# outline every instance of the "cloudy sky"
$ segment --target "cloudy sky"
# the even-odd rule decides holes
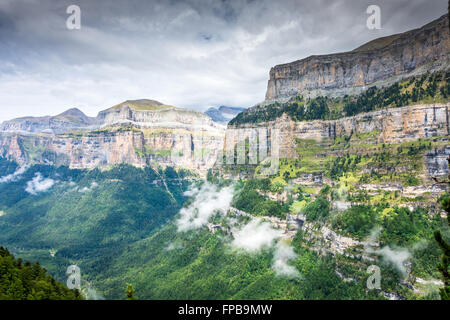
[[[351,50],[369,40],[419,27],[446,13],[448,0],[277,0],[185,0],[130,0],[124,1],[88,0],[0,0],[0,121],[24,115],[53,115],[76,106],[93,117],[98,111],[128,99],[148,98],[182,107],[204,110],[211,106],[224,105],[249,107],[264,99],[270,67],[314,55]],[[367,14],[366,9],[371,3],[381,7],[381,30],[369,30],[366,26]],[[67,6],[75,4],[81,8],[81,30],[70,30],[66,28]]]

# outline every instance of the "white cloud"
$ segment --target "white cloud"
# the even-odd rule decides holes
[[[274,229],[269,222],[264,222],[258,218],[253,218],[249,223],[244,226],[239,230],[234,229],[233,232],[234,239],[231,244],[233,247],[237,248],[242,249],[249,252],[255,252],[259,251],[263,249],[272,247],[276,239],[277,239],[282,235],[283,231]]]
[[[383,26],[381,30],[367,30],[366,25],[366,4],[347,0],[334,1],[332,6],[328,1],[273,0],[249,1],[236,0],[224,1],[189,0],[168,2],[164,0],[115,2],[105,1],[78,1],[82,11],[82,29],[71,32],[65,28],[65,8],[72,3],[68,0],[55,1],[50,0],[34,1],[0,1],[0,40],[2,47],[0,54],[0,121],[19,116],[30,115],[56,114],[76,105],[90,115],[127,99],[151,98],[174,105],[204,110],[208,107],[222,104],[234,106],[251,106],[263,100],[270,67],[314,55],[353,49],[366,41],[423,25],[447,11],[445,1],[434,1],[433,6],[424,0],[381,1]]]
[[[95,181],[91,183],[90,187],[84,187],[80,189],[78,189],[78,192],[83,193],[89,192],[98,187],[98,183],[96,183]]]
[[[413,244],[411,248],[407,248],[396,246],[392,246],[387,245],[380,248],[375,247],[374,244],[377,242],[383,228],[379,226],[375,226],[371,231],[369,237],[366,239],[365,252],[378,255],[382,257],[384,261],[390,264],[399,272],[404,276],[407,275],[408,271],[406,267],[407,264],[412,257],[414,251],[423,249],[427,246],[427,242],[423,239],[414,244]]]
[[[200,228],[204,226],[208,223],[209,218],[213,216],[217,212],[226,213],[230,206],[233,196],[234,190],[234,186],[225,187],[220,189],[215,185],[205,182],[200,189],[194,188],[187,191],[184,195],[194,197],[193,202],[187,207],[180,210],[180,217],[177,221],[178,231],[186,231]]]
[[[23,173],[25,173],[28,168],[28,166],[22,166],[18,168],[17,168],[15,172],[11,174],[4,176],[0,178],[0,183],[4,183],[16,181]]]
[[[292,247],[287,244],[283,241],[278,241],[274,254],[273,268],[278,276],[286,277],[292,279],[299,278],[300,274],[295,267],[288,264],[289,261],[297,258],[297,254],[294,251]]]
[[[274,229],[270,223],[258,218],[253,218],[251,221],[239,229],[233,227],[233,236],[234,238],[231,243],[232,247],[243,250],[250,253],[256,253],[262,250],[268,250],[275,247],[273,258],[273,263],[272,267],[275,271],[277,276],[286,277],[292,279],[299,278],[300,274],[296,268],[288,264],[289,261],[298,257],[291,246],[290,246],[284,241],[280,239],[284,231],[278,229]]]
[[[375,252],[380,255],[384,258],[384,259],[395,267],[401,274],[406,275],[407,271],[405,265],[406,263],[412,256],[411,252],[407,249],[399,247],[393,248],[386,246]]]
[[[54,180],[50,178],[46,178],[44,179],[41,174],[41,173],[37,172],[32,180],[27,182],[27,185],[25,189],[28,193],[35,195],[40,192],[44,192],[48,190],[55,184]]]
[[[239,224],[237,219],[233,217],[227,217],[228,226],[232,226],[233,239],[230,244],[233,248],[242,250],[252,253],[256,253],[262,250],[270,250],[278,242],[275,248],[272,267],[275,271],[276,275],[291,278],[298,278],[300,275],[295,267],[289,265],[288,262],[297,257],[293,249],[283,241],[279,240],[283,233],[283,230],[273,228],[270,222],[264,221],[260,218],[252,218],[248,223],[243,226]],[[193,197],[193,202],[187,207],[180,210],[181,217],[177,220],[178,231],[186,231],[199,228],[207,224],[209,219],[217,212],[224,214],[229,210],[232,201],[234,190],[234,185],[220,189],[215,185],[205,182],[200,188],[194,187],[185,192],[186,196]],[[168,245],[167,250],[171,250],[178,249],[182,244],[172,243]]]
[[[182,242],[178,242],[177,241],[173,242],[169,243],[169,244],[166,248],[167,251],[177,250],[185,248],[184,247],[184,246]]]
[[[98,293],[98,291],[89,284],[88,285],[86,289],[86,299],[89,300],[105,300],[104,296],[102,294]]]

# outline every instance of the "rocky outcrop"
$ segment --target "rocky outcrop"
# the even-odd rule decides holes
[[[443,69],[447,69],[450,61],[450,43],[449,38],[448,15],[444,16],[418,29],[399,34],[377,39],[349,52],[327,55],[313,56],[290,63],[275,66],[271,70],[266,95],[267,101],[280,100],[300,94],[310,97],[319,95],[336,96],[342,96],[346,94],[357,94],[364,90],[366,86],[391,84],[402,78]]]
[[[448,160],[447,160],[450,156],[450,145],[441,150],[435,149],[427,154],[426,155],[426,167],[429,175],[433,177],[445,176],[449,172],[448,164]]]

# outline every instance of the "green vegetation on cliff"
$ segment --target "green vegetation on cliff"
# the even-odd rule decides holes
[[[276,185],[272,185],[268,179],[264,179],[260,180],[256,179],[252,179],[243,183],[242,189],[239,192],[235,197],[233,204],[236,208],[256,216],[267,216],[284,217],[289,212],[289,208],[288,204],[282,204],[276,201],[267,198],[261,193],[273,191]]]
[[[426,74],[401,81],[389,86],[379,88],[374,86],[369,88],[360,94],[355,96],[345,96],[341,98],[330,98],[321,96],[306,100],[301,96],[294,97],[285,103],[276,102],[265,106],[246,110],[237,115],[229,124],[237,126],[247,123],[255,123],[273,121],[285,114],[295,121],[322,120],[332,120],[389,107],[400,107],[414,104],[423,103],[448,102],[450,98],[450,72],[437,72],[430,74]]]

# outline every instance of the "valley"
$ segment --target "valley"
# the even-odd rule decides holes
[[[202,112],[177,107],[149,99],[127,100],[89,117],[75,107],[55,116],[17,118],[0,124],[0,244],[18,257],[40,263],[57,280],[65,284],[67,266],[76,264],[82,271],[82,296],[87,299],[124,299],[127,285],[132,283],[137,299],[439,299],[439,289],[444,285],[438,266],[442,252],[434,237],[434,231],[440,230],[446,240],[450,238],[447,213],[442,204],[449,200],[448,185],[450,150],[450,87],[448,14],[420,28],[370,42],[350,52],[311,57],[271,68],[265,100],[248,109],[221,106]],[[369,289],[367,282],[374,266],[381,270],[381,288]],[[268,163],[276,161],[277,171],[266,175]]]

